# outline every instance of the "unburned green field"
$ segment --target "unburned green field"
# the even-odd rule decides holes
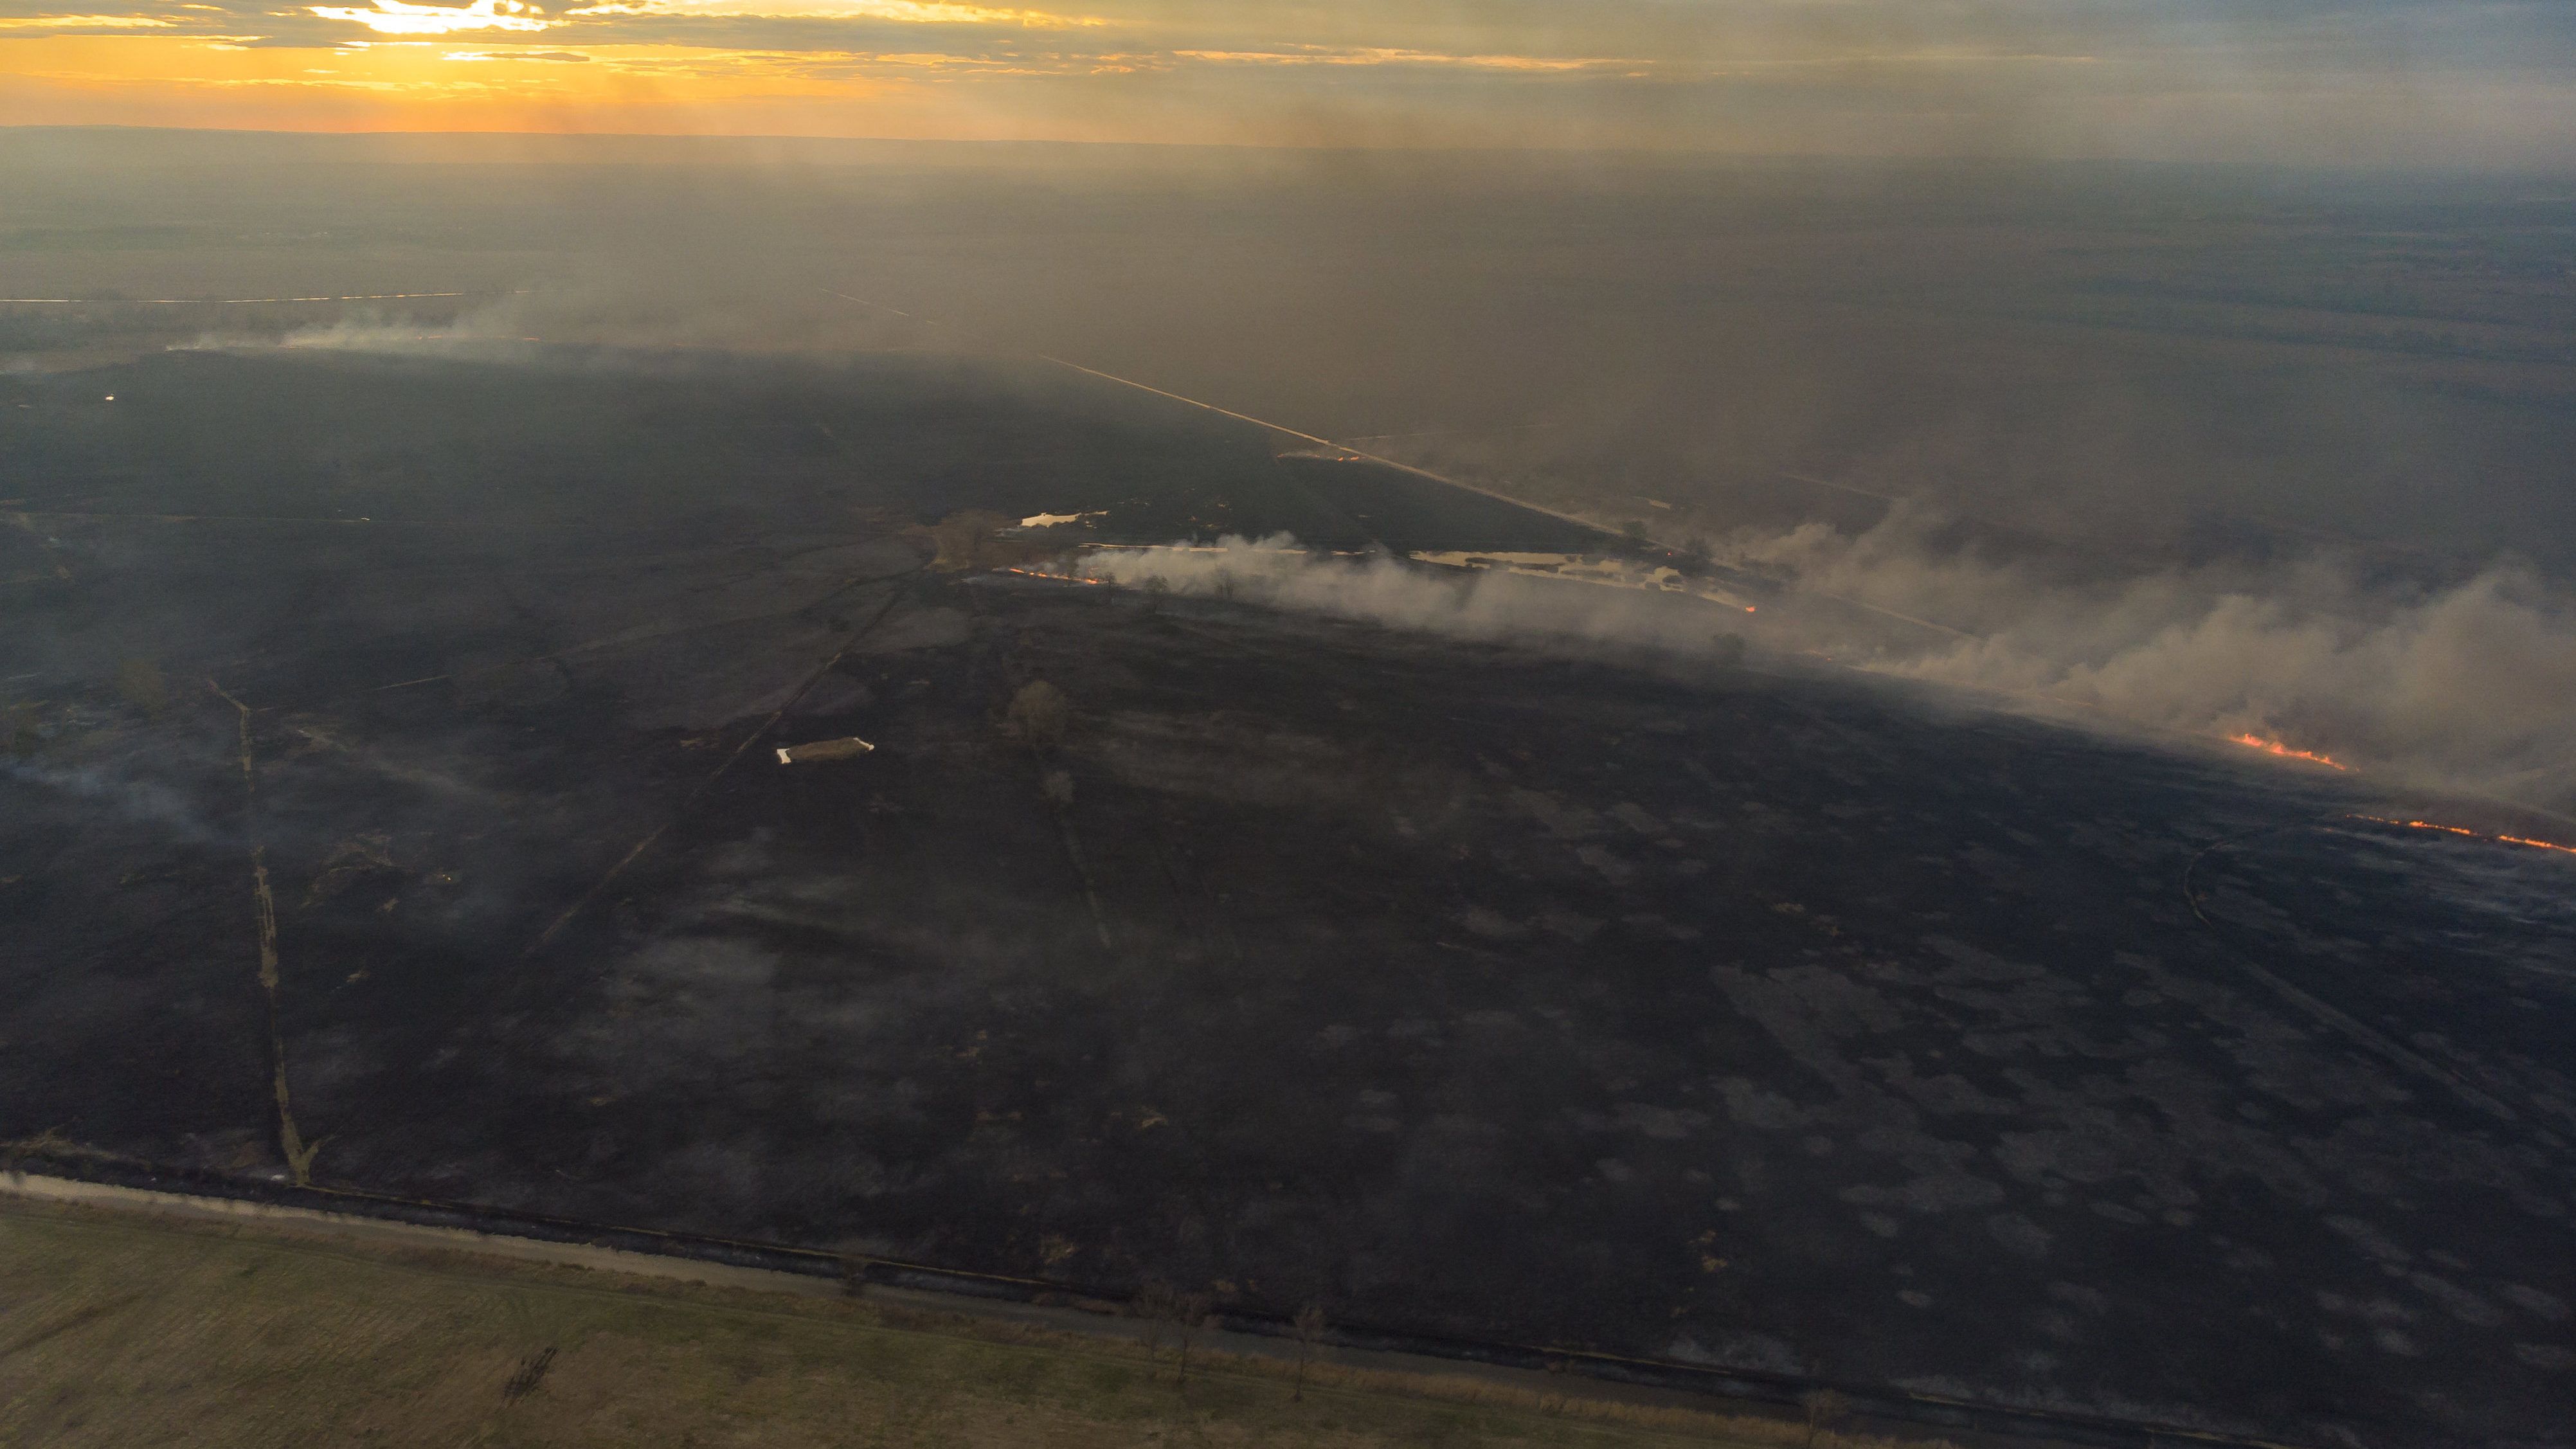
[[[1462,1379],[1412,1378],[1318,1364],[1296,1400],[1288,1362],[1213,1356],[1177,1383],[1173,1349],[924,1314],[868,1301],[812,1299],[414,1251],[352,1248],[307,1235],[0,1199],[0,1445],[1132,1445],[1658,1444],[1796,1442],[1805,1428],[1554,1396]]]

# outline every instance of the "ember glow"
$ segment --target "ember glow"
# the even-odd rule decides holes
[[[2362,814],[2346,817],[2403,828],[2448,833],[2472,839],[2519,846],[2576,855],[2576,845],[2563,844],[2535,838],[2506,834],[2487,834],[2463,827],[2418,819],[2399,819]]]
[[[2292,748],[2281,742],[2249,733],[2242,733],[2228,737],[2232,742],[2262,750],[2273,755],[2315,763],[2340,771],[2347,771],[2348,767],[2322,754]]]

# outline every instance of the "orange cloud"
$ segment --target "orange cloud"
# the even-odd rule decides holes
[[[710,16],[747,18],[860,19],[931,25],[998,25],[1028,28],[1098,27],[1106,23],[1098,17],[1061,15],[1039,10],[991,7],[954,0],[601,0],[564,11],[567,16],[592,17],[617,16]]]
[[[113,15],[66,1],[66,13],[0,17],[0,115],[22,124],[196,125],[291,129],[513,129],[1356,145],[1511,145],[1888,152],[2026,150],[2208,159],[2463,160],[2560,166],[2576,130],[2576,90],[2551,81],[2552,34],[2524,25],[2531,61],[2498,69],[2485,49],[2426,60],[2292,26],[2261,64],[2221,64],[2162,29],[2160,0],[1950,8],[1944,21],[1905,21],[1911,0],[1679,4],[1671,0],[1496,1],[1476,6],[1396,0],[770,0],[318,0],[157,3],[151,11]],[[511,42],[542,39],[596,62],[544,64]]]
[[[1180,50],[1172,53],[1187,59],[1218,63],[1305,66],[1435,66],[1522,72],[1564,72],[1594,69],[1637,70],[1648,62],[1625,59],[1560,58],[1499,54],[1454,54],[1410,49],[1365,47],[1351,48],[1299,47],[1275,50]]]
[[[77,14],[73,15],[45,15],[14,17],[0,17],[0,29],[43,29],[47,30],[88,29],[161,28],[171,27],[172,22],[164,18],[142,15]]]

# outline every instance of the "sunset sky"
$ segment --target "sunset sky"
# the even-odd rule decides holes
[[[1879,154],[1929,153],[2563,166],[2576,147],[2576,11],[2549,0],[1447,0],[1045,0],[1043,9],[937,0],[653,0],[283,3],[273,0],[166,0],[88,10],[0,0],[0,118],[15,124],[116,124],[328,130],[493,130],[1063,139],[1323,145],[1542,145]]]

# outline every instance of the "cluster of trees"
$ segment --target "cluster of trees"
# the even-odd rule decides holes
[[[1033,750],[1043,753],[1060,745],[1070,723],[1070,701],[1061,689],[1047,681],[1039,680],[1023,686],[1014,694],[1005,712],[1005,721],[1011,732]]]
[[[1014,522],[1002,515],[983,510],[964,510],[952,514],[930,527],[929,535],[937,550],[933,568],[943,571],[960,571],[993,566],[988,560],[1000,530]]]
[[[1005,536],[1004,530],[1014,527],[1019,520],[987,510],[973,509],[955,512],[925,530],[937,553],[931,567],[941,572],[964,572],[1022,565],[1060,554],[1063,547],[1038,539]]]

